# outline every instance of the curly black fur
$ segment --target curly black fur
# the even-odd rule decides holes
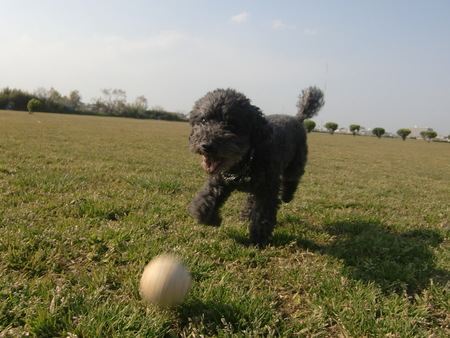
[[[249,192],[246,203],[242,212],[242,216],[250,219],[250,242],[254,244],[263,244],[270,236],[276,223],[276,215],[280,202],[279,195],[284,203],[291,201],[304,170],[307,159],[306,133],[303,126],[303,121],[317,113],[324,104],[322,91],[314,87],[302,91],[299,97],[297,116],[277,115],[264,116],[259,108],[251,104],[250,100],[240,93],[232,89],[218,89],[208,93],[196,102],[190,115],[192,130],[189,140],[190,150],[203,156],[202,166],[210,174],[204,186],[192,201],[189,212],[199,223],[211,225],[220,225],[221,221],[219,210],[234,189]]]

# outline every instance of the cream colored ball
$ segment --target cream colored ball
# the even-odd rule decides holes
[[[139,288],[140,294],[144,301],[163,306],[171,306],[182,303],[186,296],[189,290],[191,282],[190,274],[187,268],[179,259],[171,255],[166,254],[155,257],[147,264],[142,275]]]

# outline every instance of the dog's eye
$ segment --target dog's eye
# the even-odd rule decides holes
[[[202,118],[200,121],[201,124],[204,125],[206,124],[207,120],[206,118]]]

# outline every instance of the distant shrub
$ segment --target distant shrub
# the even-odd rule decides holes
[[[433,139],[437,137],[437,133],[434,131],[422,131],[420,134],[424,140],[428,141],[429,142]]]
[[[372,130],[373,135],[378,136],[376,137],[381,138],[385,133],[385,129],[383,128],[377,127]]]
[[[150,110],[145,112],[144,116],[148,119],[166,120],[169,121],[186,121],[186,118],[182,117],[180,114],[162,111],[158,111]]]
[[[36,99],[32,99],[28,102],[27,107],[27,108],[30,114],[31,114],[36,111],[39,111],[42,105],[42,102],[40,100]]]
[[[360,125],[354,124],[353,124],[349,126],[350,131],[352,132],[353,136],[356,136],[357,132],[361,131],[360,130]]]
[[[447,139],[433,139],[432,142],[445,143],[450,143],[450,141]]]
[[[334,122],[327,122],[325,125],[325,127],[332,136],[337,129],[338,127],[338,124]]]
[[[397,131],[397,134],[405,141],[408,135],[411,134],[411,130],[410,129],[402,128]]]
[[[306,120],[305,122],[304,120],[304,126],[307,132],[309,133],[316,127],[316,123],[314,121],[310,120]]]

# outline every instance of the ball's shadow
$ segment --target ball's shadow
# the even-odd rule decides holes
[[[218,332],[224,325],[229,324],[237,323],[241,317],[238,307],[215,301],[208,301],[204,302],[196,298],[191,298],[176,308],[177,317],[183,327],[189,329],[189,327],[202,327],[204,332]]]

